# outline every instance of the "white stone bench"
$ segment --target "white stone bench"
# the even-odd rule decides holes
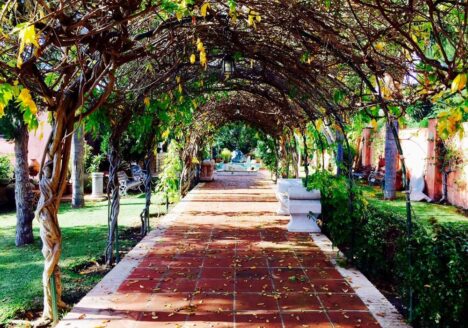
[[[288,207],[291,219],[287,227],[288,231],[293,232],[321,232],[321,231],[317,224],[317,218],[321,211],[321,203],[320,201],[321,195],[319,190],[314,190],[308,191],[304,186],[293,186],[288,189]]]
[[[280,205],[277,211],[278,216],[279,215],[289,215],[288,202],[288,189],[293,186],[302,186],[302,180],[300,179],[278,179],[277,184],[276,197],[279,202]]]

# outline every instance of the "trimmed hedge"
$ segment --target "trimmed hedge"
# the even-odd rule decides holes
[[[352,239],[354,234],[354,263],[370,280],[387,282],[394,286],[404,300],[408,299],[407,293],[411,285],[414,295],[414,317],[411,323],[418,327],[463,327],[467,326],[463,313],[468,313],[467,287],[468,277],[467,259],[468,249],[468,225],[449,223],[440,224],[435,221],[421,223],[417,219],[413,219],[413,235],[410,241],[406,237],[406,218],[392,212],[376,208],[368,204],[357,186],[353,187],[353,211],[349,212],[348,193],[349,189],[346,178],[333,176],[328,173],[319,172],[311,176],[308,188],[319,188],[322,193],[323,214],[321,218],[324,231],[336,245],[349,257],[351,250]],[[413,265],[411,270],[408,264],[408,249],[411,244]]]

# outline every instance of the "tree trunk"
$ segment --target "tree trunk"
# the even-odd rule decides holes
[[[72,197],[72,204],[71,202],[73,208],[79,208],[83,207],[85,203],[84,198],[84,169],[83,165],[84,153],[84,134],[82,124],[76,128],[75,134],[74,132],[73,137],[72,165],[72,184],[73,188]]]
[[[34,217],[34,211],[32,201],[32,192],[29,180],[28,157],[28,147],[29,133],[26,125],[22,123],[15,137],[15,190],[16,212],[17,219],[15,243],[17,247],[33,243],[34,240],[33,235],[32,224]]]
[[[112,144],[111,141],[108,157],[110,167],[109,168],[109,180],[107,189],[110,194],[109,201],[109,210],[108,223],[109,225],[107,246],[105,254],[107,267],[113,265],[114,259],[113,252],[116,247],[116,260],[119,261],[118,238],[118,218],[120,210],[120,199],[118,175],[117,176],[120,164],[119,147]]]
[[[398,151],[397,146],[390,124],[394,124],[395,129],[398,131],[398,123],[397,119],[387,123],[386,129],[385,150],[385,176],[384,199],[394,200],[396,196],[396,182],[398,159]]]
[[[63,104],[56,110],[55,121],[51,136],[46,147],[45,154],[42,165],[39,185],[41,193],[36,212],[36,216],[40,224],[40,234],[42,242],[42,253],[44,257],[44,269],[42,279],[44,294],[44,308],[42,319],[49,322],[53,317],[53,291],[51,280],[53,279],[55,283],[55,294],[58,307],[65,308],[66,304],[62,300],[61,276],[60,269],[58,264],[60,259],[61,253],[62,238],[57,215],[60,202],[66,184],[67,170],[70,157],[71,141],[71,135],[74,125],[74,117],[71,118],[68,112],[73,105],[71,102],[67,104]]]
[[[336,155],[337,175],[338,176],[340,176],[343,172],[343,162],[344,158],[343,145],[343,136],[341,132],[340,131],[336,131],[336,140],[337,146]]]
[[[145,168],[146,174],[144,182],[145,190],[145,206],[140,216],[142,225],[141,230],[141,234],[144,236],[150,231],[149,216],[151,202],[152,186],[152,179],[151,164],[154,158],[153,146],[152,148],[151,146],[147,153],[145,160]]]

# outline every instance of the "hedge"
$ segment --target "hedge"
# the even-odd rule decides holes
[[[320,188],[322,195],[322,226],[324,231],[336,245],[350,258],[353,246],[353,264],[372,281],[389,282],[406,302],[409,288],[413,289],[414,296],[412,324],[416,327],[463,327],[468,326],[464,316],[468,311],[467,289],[468,275],[467,265],[468,243],[468,224],[440,223],[433,219],[430,223],[413,220],[413,234],[410,241],[406,236],[406,218],[392,212],[374,207],[366,202],[358,186],[354,186],[352,208],[348,202],[349,185],[346,179],[321,172],[311,176],[308,188]],[[411,270],[408,264],[408,250],[411,245],[413,264]]]

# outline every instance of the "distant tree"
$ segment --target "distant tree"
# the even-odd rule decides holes
[[[15,196],[17,221],[16,230],[16,237],[15,242],[16,246],[23,246],[34,242],[32,224],[34,217],[34,213],[32,191],[31,185],[29,180],[28,157],[28,145],[29,135],[28,126],[24,120],[23,115],[17,103],[11,101],[5,109],[4,114],[0,119],[0,129],[3,135],[7,140],[14,141],[15,145]]]

